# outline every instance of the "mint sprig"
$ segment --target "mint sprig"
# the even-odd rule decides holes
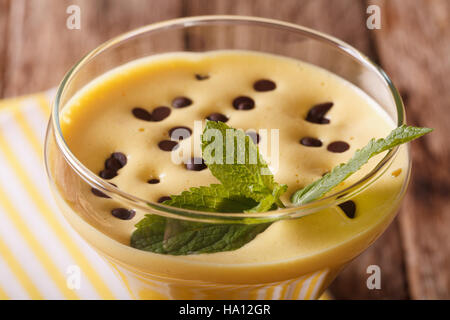
[[[298,205],[305,204],[321,197],[361,168],[365,164],[374,156],[391,149],[399,145],[418,138],[432,131],[432,129],[426,128],[420,128],[403,125],[393,130],[386,138],[376,139],[372,139],[366,146],[359,150],[357,150],[351,159],[347,163],[336,166],[333,170],[314,182],[304,188],[297,191],[291,196],[291,203]]]
[[[166,200],[164,204],[175,207],[201,211],[237,213],[241,212],[264,212],[284,206],[279,197],[287,190],[287,186],[276,183],[269,169],[252,140],[241,130],[234,129],[221,122],[208,121],[202,136],[202,148],[204,160],[211,172],[222,184],[214,184],[204,187],[192,188],[177,195],[171,196],[171,200]],[[181,255],[207,253],[234,250],[240,248],[266,229],[271,223],[255,224],[216,224],[187,221],[162,217],[154,215],[147,215],[137,225],[131,237],[131,246],[138,249],[164,254]]]
[[[212,212],[264,212],[284,207],[279,198],[287,190],[287,186],[276,183],[266,164],[252,141],[243,131],[232,129],[223,123],[208,121],[202,136],[202,147],[204,160],[211,172],[222,183],[198,188],[192,188],[172,197],[163,203],[173,207]],[[260,233],[266,230],[270,223],[256,224],[216,224],[196,222],[167,218],[155,215],[147,215],[137,225],[131,237],[131,247],[161,254],[182,255],[219,252],[238,249],[255,238]],[[323,177],[293,194],[290,201],[295,204],[305,204],[321,197],[362,167],[371,157],[417,138],[432,131],[432,129],[402,126],[392,131],[386,139],[373,139],[363,148],[357,151],[347,163],[339,165]],[[227,150],[226,139],[234,140],[233,148]],[[218,136],[223,141],[218,147],[214,144]]]

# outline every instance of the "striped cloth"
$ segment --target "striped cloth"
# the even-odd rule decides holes
[[[54,204],[43,165],[43,143],[50,110],[50,102],[56,92],[50,91],[45,93],[22,98],[11,99],[0,102],[0,299],[131,299],[130,295],[111,266],[92,249],[66,222]],[[79,287],[71,285],[71,277],[80,270]]]

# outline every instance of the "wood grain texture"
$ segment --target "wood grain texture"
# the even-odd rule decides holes
[[[353,45],[363,52],[372,57],[376,57],[371,47],[372,45],[368,39],[364,15],[365,10],[363,1],[357,0],[341,0],[337,1],[321,0],[284,0],[280,1],[274,0],[185,0],[185,15],[227,14],[256,16],[277,19],[295,23],[319,30],[337,37]]]
[[[449,168],[450,158],[449,131],[450,119],[450,83],[447,78],[450,73],[450,2],[446,0],[414,1],[392,0],[388,1],[373,1],[374,4],[379,4],[382,10],[383,24],[382,29],[374,33],[382,65],[406,97],[405,101],[409,123],[416,125],[433,127],[435,132],[412,144],[413,169],[410,189],[406,196],[400,220],[401,232],[404,244],[407,274],[411,297],[417,299],[450,298],[450,235],[448,231],[450,224],[450,173]]]
[[[110,0],[0,0],[0,98],[31,93],[53,87],[61,80],[64,73],[84,54],[106,40],[121,33],[143,25],[176,17],[209,14],[235,14],[268,17],[296,23],[331,34],[351,44],[382,65],[408,98],[406,103],[409,123],[433,127],[437,130],[430,136],[413,143],[412,148],[414,164],[412,183],[399,217],[376,243],[348,266],[331,287],[335,298],[356,299],[450,298],[450,237],[447,231],[450,225],[449,176],[448,166],[450,155],[446,130],[450,122],[448,110],[450,99],[450,84],[445,78],[450,71],[450,29],[449,22],[450,2],[446,0],[391,0],[387,1],[335,0]],[[382,30],[369,31],[365,26],[367,4],[379,4],[382,10]],[[368,290],[366,286],[366,267],[372,264],[380,265],[382,272],[382,290]],[[80,5],[82,23],[81,30],[66,29],[66,8],[72,4]]]
[[[150,23],[180,16],[182,12],[181,2],[177,0],[155,0],[151,1],[133,0],[127,0],[126,4],[121,0],[16,0],[7,2],[10,6],[8,18],[6,54],[3,55],[4,63],[4,79],[1,91],[4,97],[31,93],[47,89],[58,84],[65,72],[78,60],[85,54],[103,42],[119,34]],[[69,16],[66,12],[67,7],[73,4],[79,5],[81,12],[81,30],[71,30],[66,27],[66,21]]]

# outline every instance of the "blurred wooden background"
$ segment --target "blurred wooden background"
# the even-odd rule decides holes
[[[399,216],[384,235],[369,249],[354,261],[333,284],[332,292],[337,299],[450,299],[450,205],[449,201],[450,179],[449,167],[450,159],[449,135],[450,111],[450,1],[442,0],[222,0],[0,0],[0,98],[33,93],[57,85],[66,71],[84,54],[106,40],[131,29],[158,21],[185,16],[212,14],[233,14],[269,17],[304,25],[333,35],[353,45],[379,63],[393,79],[405,99],[409,124],[434,127],[436,132],[412,144],[414,169],[411,184]],[[380,265],[382,273],[382,290],[370,290],[366,288],[367,268],[370,264]],[[81,7],[81,30],[66,29],[67,7],[73,3]],[[371,3],[381,7],[381,30],[366,29],[367,8]]]

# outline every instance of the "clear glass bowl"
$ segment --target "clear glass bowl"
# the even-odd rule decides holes
[[[261,18],[232,16],[205,16],[179,19],[153,24],[130,32],[108,41],[86,55],[68,72],[59,86],[47,132],[45,156],[47,172],[57,203],[65,217],[78,232],[87,241],[119,271],[125,283],[136,298],[163,299],[317,299],[344,266],[364,250],[384,231],[395,216],[409,180],[410,164],[408,147],[404,146],[392,150],[364,177],[349,187],[316,201],[301,206],[257,214],[234,214],[201,212],[170,207],[128,194],[112,185],[87,169],[72,153],[65,141],[59,123],[61,112],[71,97],[91,81],[114,68],[136,59],[162,53],[186,51],[201,52],[216,50],[248,50],[274,54],[301,60],[328,70],[347,80],[362,90],[381,106],[398,126],[405,123],[404,109],[399,93],[384,72],[359,51],[335,38],[294,24]],[[319,252],[282,261],[273,261],[269,263],[225,264],[209,263],[167,255],[161,255],[137,250],[114,240],[99,231],[83,217],[90,214],[91,207],[85,190],[92,187],[98,189],[125,207],[151,214],[179,219],[215,223],[253,224],[299,218],[323,213],[350,199],[367,198],[370,205],[364,210],[378,216],[364,231]],[[387,193],[376,191],[378,182],[390,178],[390,167],[404,167],[402,182],[393,190]]]

